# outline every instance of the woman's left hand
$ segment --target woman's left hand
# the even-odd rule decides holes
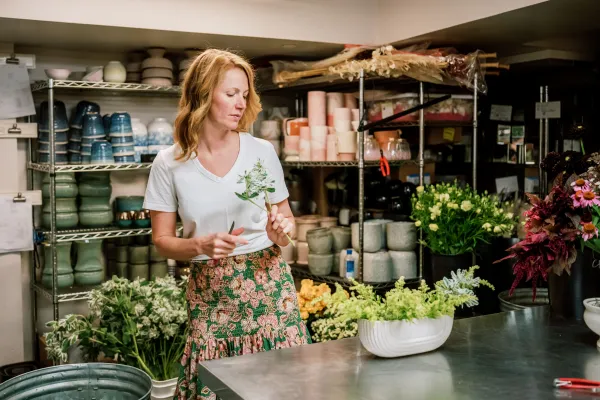
[[[266,225],[266,229],[268,237],[271,241],[280,246],[283,247],[287,246],[290,242],[287,236],[292,230],[294,225],[293,218],[289,218],[278,212],[278,208],[277,205],[272,205],[270,214],[268,216],[268,220]]]

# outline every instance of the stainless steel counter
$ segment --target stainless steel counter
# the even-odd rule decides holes
[[[539,308],[491,315],[455,321],[453,331],[447,342],[438,351],[409,357],[386,359],[374,357],[363,348],[356,338],[200,363],[200,378],[224,400],[317,400],[460,399],[486,400],[505,399],[550,399],[562,397],[568,393],[570,399],[591,399],[586,395],[562,390],[562,396],[553,386],[553,379],[559,377],[574,377],[600,380],[600,354],[595,345],[597,338],[585,325],[553,321],[545,308]]]

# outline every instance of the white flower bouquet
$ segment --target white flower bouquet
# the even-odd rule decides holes
[[[481,195],[468,186],[462,188],[455,184],[442,183],[425,187],[419,186],[412,200],[412,217],[416,226],[423,230],[425,234],[424,245],[430,248],[433,253],[441,255],[459,255],[474,251],[479,243],[489,243],[492,237],[500,236],[513,231],[517,220],[514,214],[504,211],[499,201],[485,192]]]
[[[184,286],[187,280],[179,282],[170,277],[157,279],[152,281],[138,280],[132,282],[126,279],[115,277],[97,289],[93,290],[89,301],[90,315],[86,317],[81,315],[69,315],[57,322],[53,321],[46,324],[53,330],[45,334],[48,357],[56,362],[66,362],[69,348],[76,345],[80,347],[87,361],[96,361],[101,353],[105,356],[121,363],[142,369],[154,380],[167,380],[178,376],[178,363],[182,356],[187,336],[187,312]]]

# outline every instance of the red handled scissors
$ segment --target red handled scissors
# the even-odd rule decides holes
[[[389,164],[387,160],[384,156],[382,151],[380,148],[380,169],[383,177],[388,177],[390,174],[390,168]]]
[[[584,390],[592,393],[596,393],[600,394],[600,382],[578,378],[555,378],[554,381],[554,387],[561,389],[565,389]]]

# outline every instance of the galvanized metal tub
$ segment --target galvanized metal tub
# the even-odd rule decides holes
[[[498,296],[501,311],[505,312],[510,311],[521,310],[526,308],[542,306],[549,306],[548,288],[538,288],[536,292],[536,298],[533,302],[533,290],[529,288],[520,288],[515,290],[512,296],[509,296],[509,291],[502,291]]]
[[[109,400],[145,400],[150,399],[152,384],[151,378],[144,372],[136,368],[124,365],[108,363],[88,363],[86,364],[77,364],[63,365],[40,369],[18,376],[0,384],[0,399],[21,400]]]

